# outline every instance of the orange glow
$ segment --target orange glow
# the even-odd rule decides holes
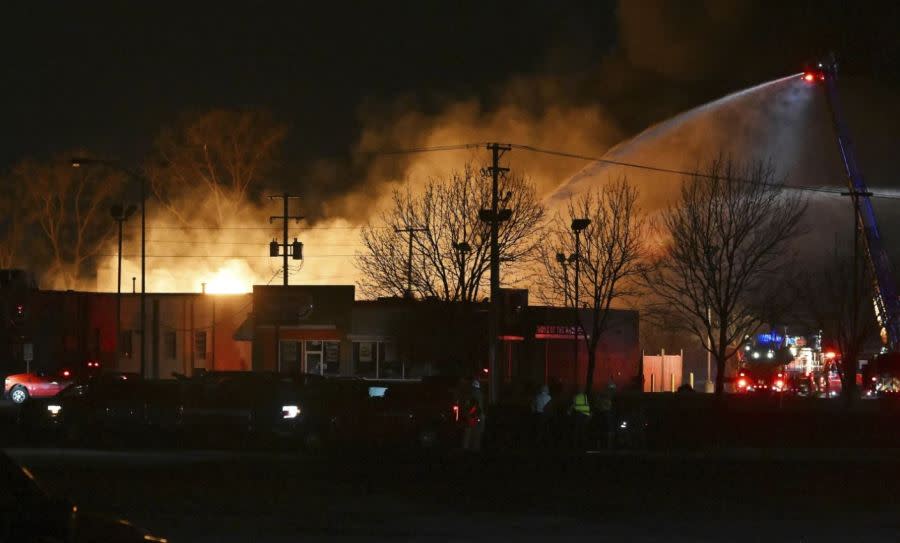
[[[810,82],[814,81],[815,78],[813,74],[811,73],[805,73],[803,77],[805,81]]]
[[[830,359],[828,360],[833,359],[836,357],[836,353],[832,352],[826,352],[825,354],[825,358]]]
[[[744,378],[738,380],[738,387],[740,388],[744,388],[747,386],[747,382],[746,379],[742,379]]]
[[[216,274],[206,285],[206,293],[211,294],[241,294],[250,292],[253,278],[246,276],[238,266],[231,265],[227,265],[220,268]]]

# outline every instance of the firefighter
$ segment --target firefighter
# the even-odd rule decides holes
[[[477,378],[473,378],[471,382],[471,387],[466,399],[463,410],[464,416],[465,427],[463,439],[463,449],[469,451],[475,452],[480,451],[481,441],[485,423],[485,419],[483,409],[483,397],[480,388],[480,383]]]
[[[586,444],[588,430],[591,420],[591,411],[590,402],[588,396],[585,392],[577,392],[574,396],[571,404],[569,408],[569,413],[573,418],[573,446],[576,448],[584,448]]]

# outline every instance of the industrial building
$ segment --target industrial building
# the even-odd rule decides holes
[[[10,316],[3,329],[3,372],[52,371],[97,360],[107,369],[134,372],[143,370],[146,377],[166,378],[176,374],[192,375],[199,370],[264,370],[373,378],[412,378],[438,374],[471,375],[487,373],[488,331],[488,304],[398,299],[356,300],[354,286],[256,286],[248,294],[146,293],[146,336],[145,352],[140,351],[140,294],[121,294],[121,326],[116,336],[116,293],[40,290],[29,284],[12,282],[0,289],[4,309]],[[569,387],[584,383],[587,361],[586,343],[581,335],[577,340],[574,309],[528,305],[527,290],[504,290],[500,331],[500,368],[506,381],[553,382]],[[596,382],[626,385],[639,374],[641,352],[638,343],[638,312],[614,309],[597,347]],[[590,311],[581,310],[584,327],[590,329]]]

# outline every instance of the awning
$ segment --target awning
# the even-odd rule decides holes
[[[253,341],[253,334],[255,321],[253,316],[251,313],[238,327],[233,334],[233,339],[237,341]]]

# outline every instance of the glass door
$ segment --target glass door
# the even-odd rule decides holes
[[[306,341],[304,346],[305,356],[305,372],[312,374],[322,375],[324,370],[323,363],[323,341]]]

